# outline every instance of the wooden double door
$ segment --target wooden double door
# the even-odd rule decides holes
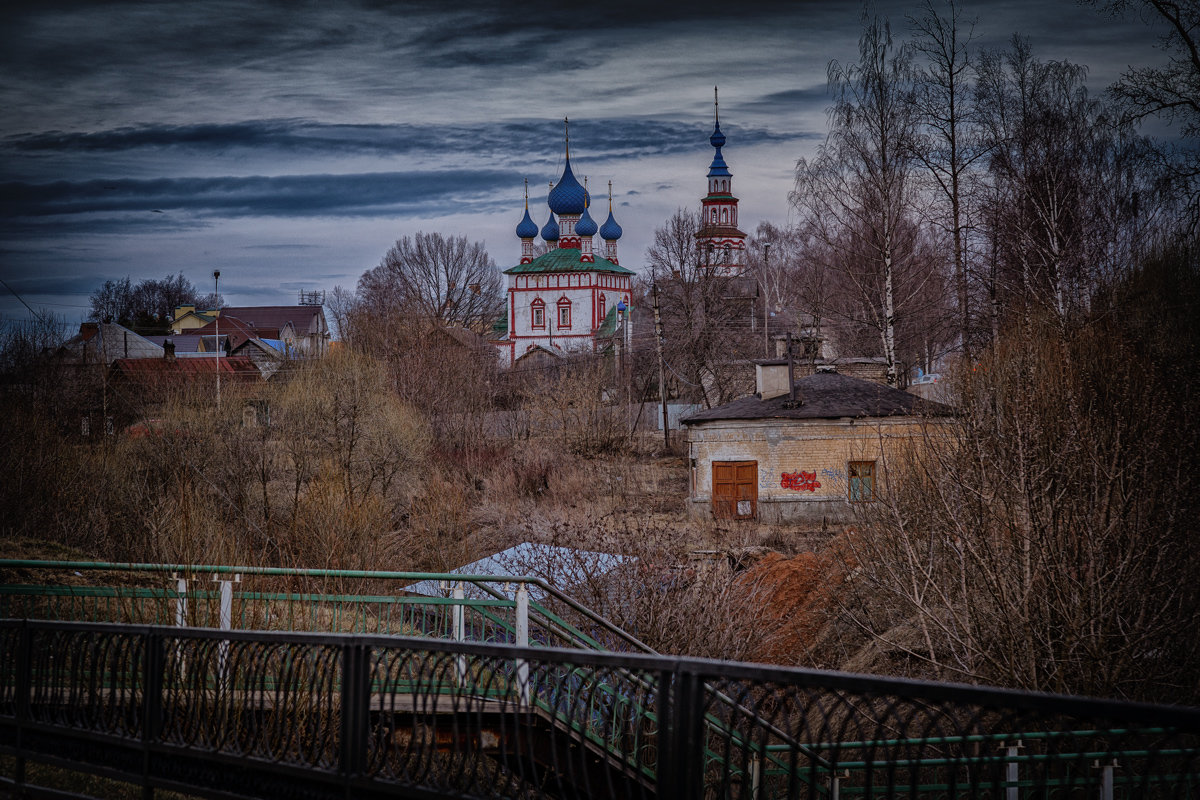
[[[714,519],[755,519],[757,515],[757,461],[713,461],[712,466],[712,511]]]

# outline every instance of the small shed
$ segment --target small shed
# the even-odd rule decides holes
[[[931,427],[952,423],[955,413],[951,408],[884,385],[830,371],[820,372],[794,380],[795,396],[791,392],[786,362],[764,361],[756,363],[757,393],[682,419],[688,430],[690,465],[689,511],[693,517],[779,521],[839,522],[852,518],[855,504],[873,502],[884,485],[887,461],[906,447],[920,444]]]

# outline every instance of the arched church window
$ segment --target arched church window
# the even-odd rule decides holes
[[[727,224],[728,220],[728,209],[723,209],[722,212],[722,222]]]
[[[531,327],[537,329],[545,329],[545,304],[540,298],[536,298],[531,304]]]
[[[571,328],[571,301],[565,297],[561,297],[557,303],[558,313],[558,328]]]
[[[598,314],[601,319],[603,319],[606,313],[606,297],[602,292],[598,299]]]
[[[714,224],[718,221],[718,213],[716,208],[712,208],[711,219]]]
[[[727,244],[724,247],[724,261],[729,264],[731,260],[731,246]]]

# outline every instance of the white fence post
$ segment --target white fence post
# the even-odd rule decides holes
[[[1020,795],[1019,782],[1019,764],[1015,759],[1019,756],[1019,751],[1023,746],[1020,740],[1016,740],[1014,744],[1001,743],[1006,755],[1005,776],[1005,781],[1007,785],[1005,794],[1006,800],[1019,800]]]
[[[528,588],[525,583],[518,583],[516,591],[516,646],[521,647],[529,647],[529,599]],[[519,696],[522,703],[528,704],[530,700],[529,665],[524,659],[516,659],[516,674]]]
[[[228,631],[232,629],[232,609],[233,583],[240,583],[240,574],[234,574],[233,580],[223,579],[215,574],[212,581],[220,583],[219,629]],[[223,683],[226,678],[228,654],[230,645],[229,640],[222,640],[218,646],[218,673]]]
[[[1113,800],[1114,796],[1114,770],[1118,765],[1117,759],[1113,759],[1111,763],[1101,766],[1099,760],[1094,761],[1094,766],[1101,769],[1100,800]]]
[[[456,642],[465,642],[465,610],[463,603],[465,597],[464,584],[461,580],[453,584],[452,597],[456,602],[453,608],[452,616],[453,628],[453,637]],[[459,687],[465,686],[467,682],[467,656],[459,654],[456,658],[456,673]]]
[[[178,573],[172,573],[172,578],[175,580],[177,593],[175,615],[175,623],[176,627],[185,627],[187,620],[187,579]]]

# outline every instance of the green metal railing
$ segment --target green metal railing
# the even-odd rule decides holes
[[[500,642],[653,653],[651,648],[540,578],[394,571],[330,570],[212,565],[190,565],[2,559],[0,563],[0,617],[208,627],[239,630],[274,630],[428,636],[466,641]],[[403,593],[404,586],[433,581],[444,589],[442,598]],[[74,575],[117,585],[74,585],[54,582]],[[330,584],[344,591],[328,591]]]

